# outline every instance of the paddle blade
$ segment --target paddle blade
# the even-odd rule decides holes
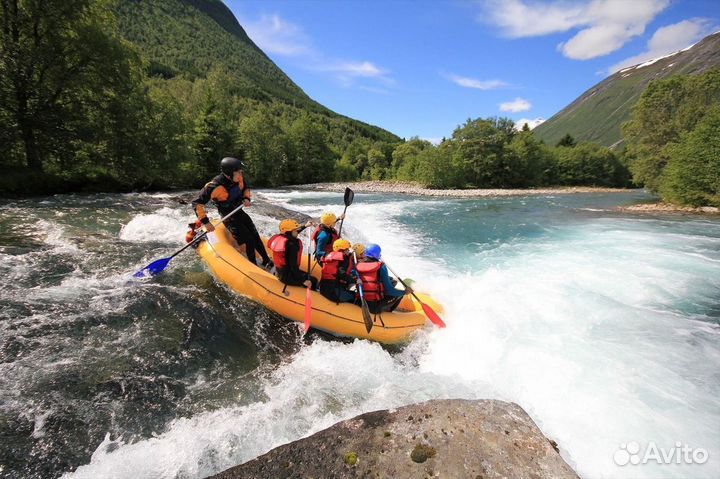
[[[373,327],[373,323],[367,303],[363,297],[362,302],[362,310],[363,318],[368,335]]]
[[[311,322],[312,304],[311,305],[312,297],[312,293],[310,288],[306,288],[305,312],[304,323],[304,331],[306,332],[309,330]]]
[[[345,207],[347,207],[351,205],[354,199],[354,192],[348,187],[347,186],[344,195],[344,203]]]
[[[132,275],[137,278],[140,278],[158,275],[160,273],[164,270],[171,259],[171,257],[167,257],[155,261],[150,264],[141,270]]]
[[[444,328],[447,326],[444,322],[439,316],[431,307],[424,303],[421,303],[422,308],[426,315],[430,320],[434,324],[440,328]]]

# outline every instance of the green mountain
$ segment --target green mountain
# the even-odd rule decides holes
[[[127,40],[136,45],[150,62],[149,71],[150,75],[168,79],[181,75],[191,79],[206,76],[211,69],[224,66],[240,79],[232,88],[242,97],[267,102],[281,102],[306,111],[321,114],[332,119],[341,119],[349,123],[344,127],[360,131],[362,136],[387,141],[399,141],[398,137],[382,129],[337,114],[313,100],[299,87],[253,43],[228,7],[219,0],[119,0],[114,6],[119,32]]]
[[[675,75],[695,75],[700,74],[711,68],[720,66],[720,31],[705,38],[690,48],[655,60],[620,70],[588,90],[569,105],[533,130],[534,134],[548,144],[554,145],[568,133],[578,141],[593,141],[606,146],[618,146],[622,144],[621,124],[628,120],[632,109],[642,93],[651,81]]]

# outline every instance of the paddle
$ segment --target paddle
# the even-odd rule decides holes
[[[414,292],[411,292],[412,296],[421,304],[423,310],[430,321],[440,328],[445,328],[446,326],[442,319],[439,316],[430,306],[422,302]],[[384,262],[384,263],[390,271],[403,285],[407,289],[409,288],[407,284],[392,270],[388,264]]]
[[[166,267],[170,260],[200,240],[208,234],[208,230],[204,232],[182,248],[171,255],[171,256],[154,261],[144,268],[133,274],[133,277],[140,278],[147,276],[155,276],[162,272]],[[234,210],[222,218],[214,226],[218,225],[229,218],[244,207],[241,205]]]
[[[306,289],[305,311],[304,322],[304,332],[308,331],[310,327],[312,310],[312,299],[311,282]],[[307,279],[310,283],[311,261],[311,249],[310,244],[311,242],[309,238],[308,245],[308,251],[307,255],[308,263],[307,271],[308,271]]]
[[[357,285],[361,300],[361,305],[363,317],[367,332],[369,334],[373,326],[373,322],[370,313],[368,305],[365,299],[364,294],[362,287],[362,282],[358,273]],[[353,250],[353,258],[356,265],[357,263],[357,258],[355,253]],[[357,268],[356,271],[357,274]]]
[[[354,192],[348,187],[346,187],[344,195],[344,201],[345,207],[343,213],[343,218],[340,222],[340,228],[339,226],[338,236],[341,237],[342,228],[344,221],[344,216],[348,208],[352,203],[354,199]]]

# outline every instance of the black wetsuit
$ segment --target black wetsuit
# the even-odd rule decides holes
[[[221,216],[225,216],[242,204],[245,199],[250,200],[251,193],[244,178],[238,184],[222,174],[215,177],[203,187],[198,196],[192,203],[193,208],[200,220],[205,224],[209,222],[204,207],[210,200],[215,204]],[[263,259],[264,264],[268,264],[270,260],[257,230],[252,220],[242,209],[223,223],[240,245],[245,244],[247,258],[256,265],[255,254],[256,250]]]

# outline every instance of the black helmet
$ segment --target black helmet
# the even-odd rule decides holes
[[[232,176],[235,171],[241,170],[245,170],[246,168],[245,164],[237,158],[233,157],[226,157],[221,160],[220,168],[222,173],[230,177]]]

